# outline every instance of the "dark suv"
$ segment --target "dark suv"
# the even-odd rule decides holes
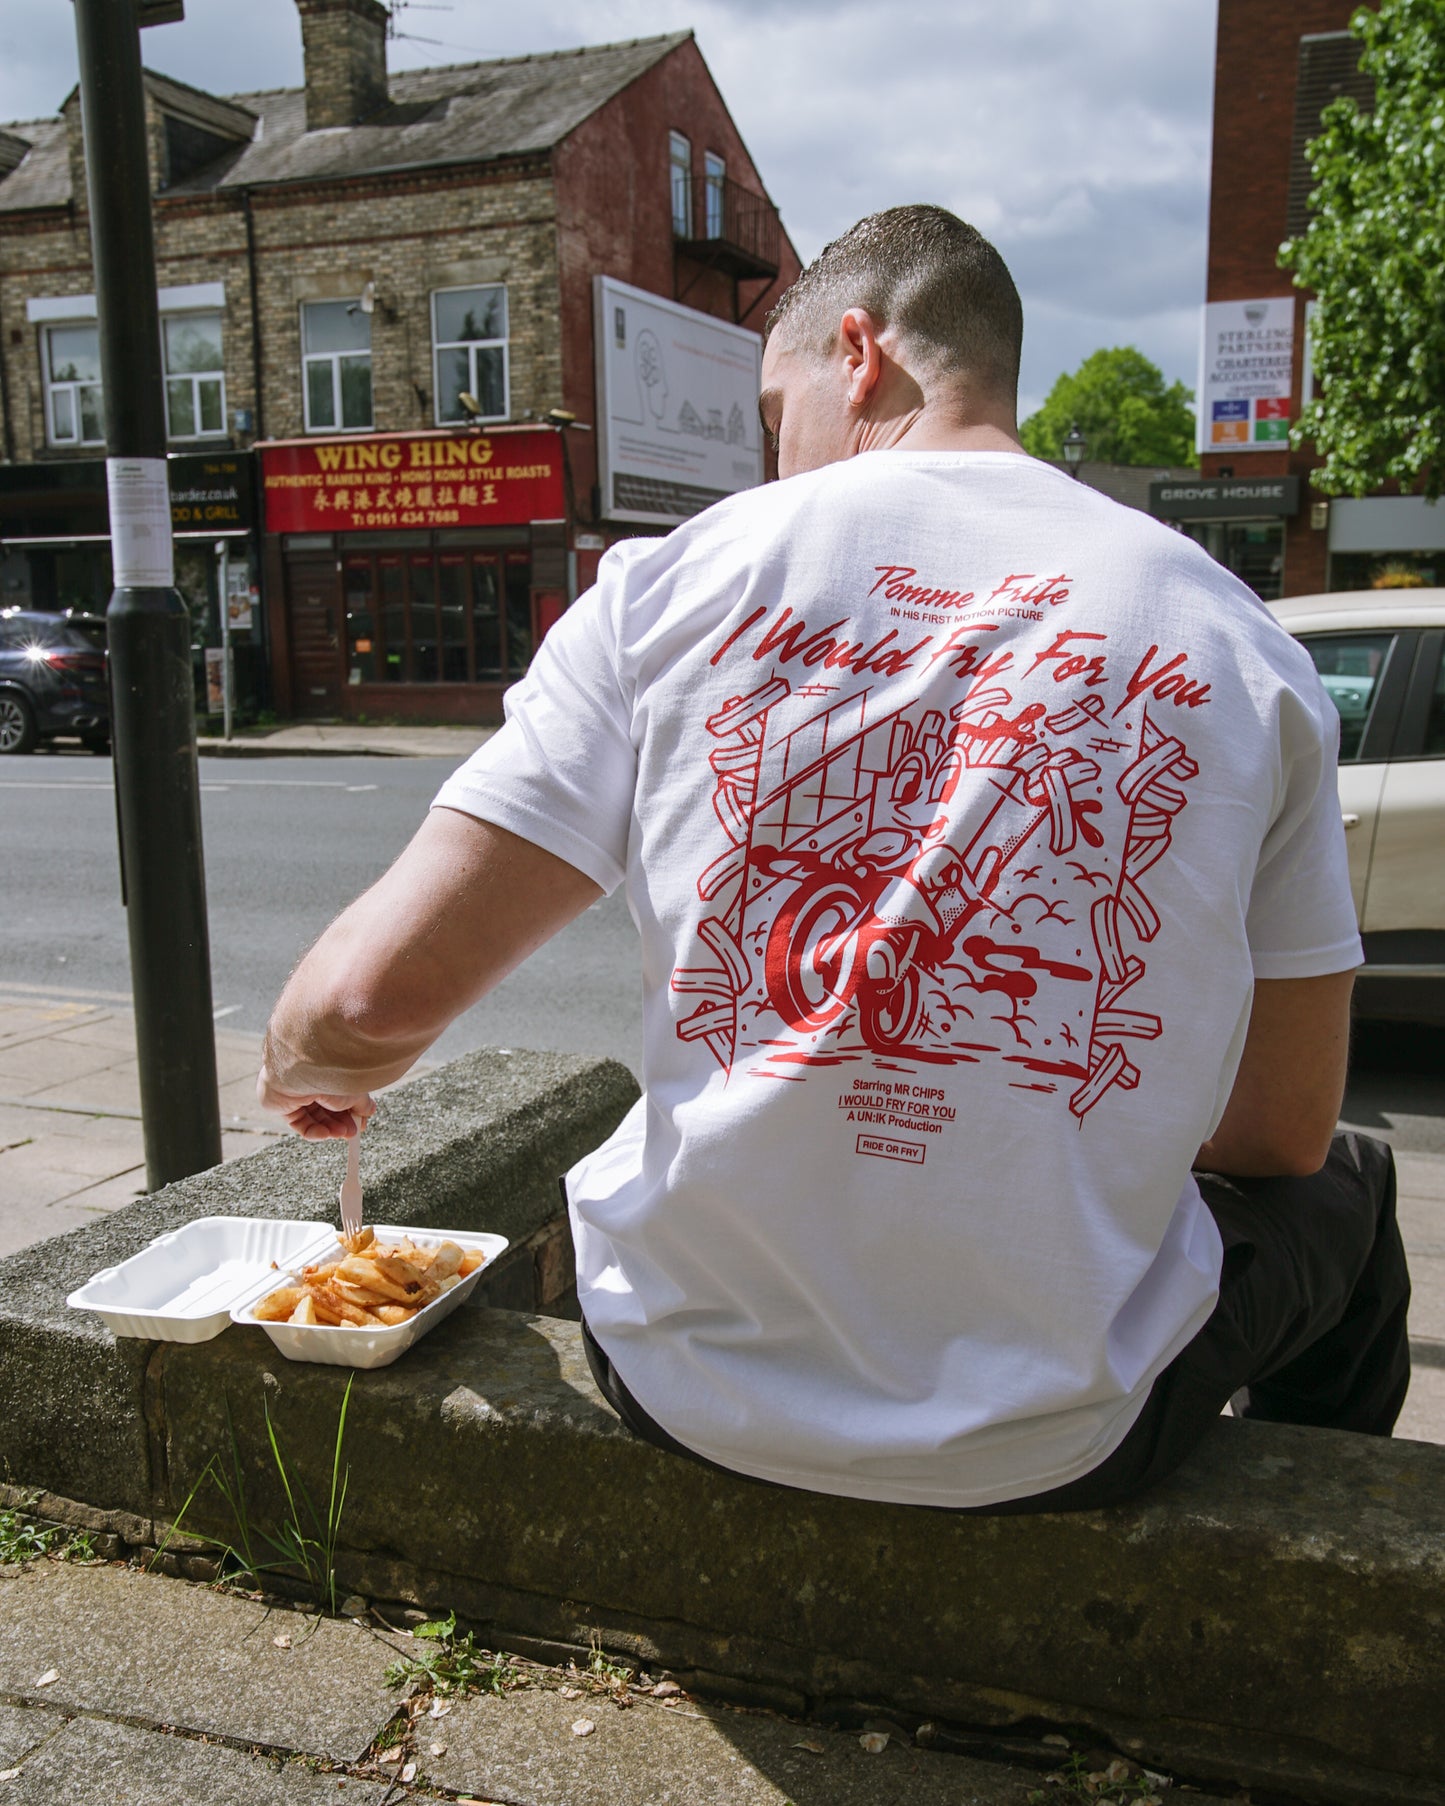
[[[0,754],[28,753],[42,741],[61,735],[78,736],[89,750],[102,754],[110,749],[110,719],[105,657],[105,624],[102,617],[76,614],[58,615],[11,609],[0,611]]]

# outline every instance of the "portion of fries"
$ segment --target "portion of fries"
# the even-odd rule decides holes
[[[340,1260],[308,1266],[253,1307],[257,1321],[303,1325],[366,1328],[392,1327],[405,1322],[484,1263],[485,1255],[445,1240],[433,1247],[420,1247],[408,1237],[387,1246],[376,1241],[374,1230],[368,1225],[354,1237],[339,1236],[345,1254]]]

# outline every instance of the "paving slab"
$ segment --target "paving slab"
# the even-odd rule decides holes
[[[304,1765],[112,1722],[76,1718],[24,1762],[19,1776],[3,1791],[6,1806],[319,1806],[320,1802],[342,1802],[349,1806],[379,1806],[390,1790],[385,1784],[315,1772]]]
[[[0,1794],[8,1806],[310,1806],[325,1799],[376,1806],[399,1791],[354,1769],[357,1725],[322,1723],[311,1700],[299,1744],[297,1695],[368,1687],[381,1640],[355,1621],[327,1622],[316,1637],[282,1654],[270,1638],[300,1629],[301,1617],[185,1583],[114,1567],[77,1568],[39,1561],[4,1585],[3,1602],[21,1600],[21,1626],[9,1641],[39,1652],[39,1638],[66,1631],[65,1654],[99,1677],[122,1635],[164,1652],[169,1672],[158,1679],[132,1663],[119,1685],[94,1684],[66,1698],[67,1670],[23,1704],[0,1704],[0,1768],[20,1770]],[[879,1754],[864,1751],[856,1732],[683,1697],[668,1705],[635,1693],[628,1709],[591,1690],[569,1699],[558,1671],[532,1670],[539,1684],[505,1695],[453,1699],[442,1718],[418,1717],[405,1758],[418,1762],[417,1796],[435,1798],[434,1789],[509,1806],[926,1806],[1025,1806],[1045,1776],[1037,1761],[992,1760],[916,1747],[898,1730]],[[226,1692],[225,1706],[199,1727],[176,1712],[177,1691],[195,1671]],[[8,1655],[0,1653],[0,1695],[15,1693]],[[116,1599],[124,1599],[118,1631],[108,1631]],[[318,1772],[318,1763],[353,1767],[350,1774]],[[387,1693],[383,1715],[390,1719],[402,1699]],[[1197,1806],[1218,1806],[1212,1795],[1190,1793]],[[595,1728],[584,1737],[571,1728],[584,1718]]]
[[[1045,1780],[1039,1770],[917,1749],[894,1737],[878,1754],[865,1752],[856,1732],[832,1730],[764,1714],[685,1703],[672,1709],[642,1698],[624,1711],[606,1697],[567,1698],[551,1689],[464,1698],[443,1719],[418,1723],[418,1777],[438,1786],[520,1806],[692,1806],[715,1801],[734,1806],[1024,1806]],[[580,1721],[594,1725],[592,1733],[579,1736],[571,1727]],[[430,1755],[432,1742],[443,1743],[445,1755]],[[1191,1794],[1189,1800],[1208,1806],[1209,1796]]]
[[[113,1053],[108,1049],[78,1044],[65,1044],[53,1037],[45,1036],[14,1042],[0,1051],[0,1085],[12,1095],[27,1098],[60,1084],[75,1085],[78,1080],[101,1076],[113,1063]]]
[[[31,1564],[0,1593],[0,1696],[50,1709],[150,1721],[184,1730],[357,1762],[396,1709],[396,1695],[381,1678],[396,1651],[382,1634],[348,1635],[348,1625],[288,1611],[268,1615],[246,1600],[118,1566],[89,1568],[43,1561]],[[53,1669],[58,1677],[42,1688],[36,1683]],[[274,1645],[277,1634],[291,1638],[289,1648]]]
[[[39,1709],[0,1704],[0,1770],[16,1766],[62,1727],[63,1721],[58,1715]]]

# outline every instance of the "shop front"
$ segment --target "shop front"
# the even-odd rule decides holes
[[[1292,476],[1251,479],[1209,478],[1156,481],[1150,485],[1149,513],[1190,536],[1265,601],[1278,600],[1283,593],[1286,522],[1299,513],[1300,478]]]
[[[258,605],[259,553],[252,456],[246,451],[171,454],[168,459],[176,587],[188,609],[197,678],[197,712],[208,713],[207,669],[215,678],[223,640],[221,608],[228,608],[236,701],[243,718],[270,706],[264,627]],[[49,462],[0,466],[0,606],[60,613],[76,611],[105,615],[113,588],[105,466],[103,459],[59,459]]]
[[[1329,503],[1329,588],[1333,591],[1378,588],[1405,588],[1445,586],[1445,500],[1430,502],[1420,495],[1335,499]]]
[[[432,432],[276,442],[260,447],[265,504],[267,589],[278,709],[296,718],[490,722],[501,720],[501,694],[526,671],[537,646],[570,597],[565,455],[558,428],[522,427],[458,433]]]

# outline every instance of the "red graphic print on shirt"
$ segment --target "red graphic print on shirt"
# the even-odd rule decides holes
[[[1128,1048],[1161,1035],[1161,1018],[1142,1007],[1147,951],[1161,928],[1144,879],[1165,853],[1197,766],[1167,716],[1207,700],[1207,687],[1185,682],[1183,655],[1159,662],[1157,649],[1113,683],[1105,634],[1066,632],[1030,657],[1002,651],[980,662],[978,637],[900,643],[806,635],[801,621],[784,637],[774,624],[750,647],[734,632],[715,658],[761,678],[707,719],[713,803],[725,846],[698,878],[700,947],[671,977],[684,1041],[702,1040],[725,1071],[799,1080],[813,1067],[865,1060],[900,1070],[994,1059],[1017,1067],[1020,1087],[1065,1094],[1080,1123],[1114,1085],[1132,1089],[1140,1076]],[[878,676],[931,667],[921,701],[885,709]],[[817,683],[773,668],[818,642],[835,649],[807,662],[822,667]]]

